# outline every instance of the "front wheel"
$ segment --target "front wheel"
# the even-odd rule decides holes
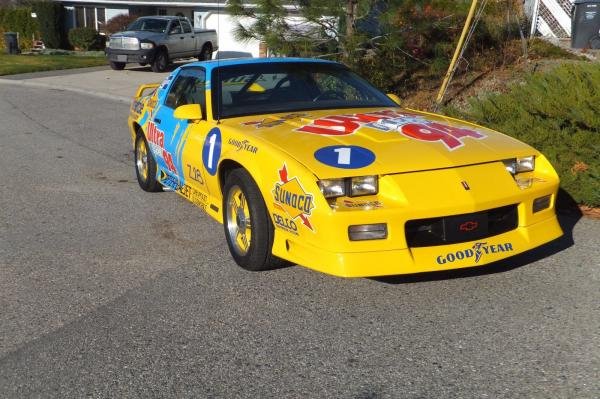
[[[162,185],[156,180],[157,166],[152,154],[149,150],[147,142],[143,135],[139,134],[136,139],[135,146],[135,167],[137,180],[139,185],[144,191],[151,192],[158,192],[162,191]]]
[[[169,61],[167,52],[164,50],[160,50],[156,55],[154,60],[151,65],[153,71],[156,72],[164,72],[166,69],[168,65]]]
[[[284,262],[271,254],[274,234],[273,226],[263,199],[258,187],[248,172],[243,169],[236,169],[228,176],[224,186],[223,207],[224,228],[228,246],[231,254],[238,265],[247,270],[258,271],[280,267]]]
[[[125,67],[126,63],[124,62],[119,62],[109,61],[109,62],[111,69],[116,70],[123,70]]]

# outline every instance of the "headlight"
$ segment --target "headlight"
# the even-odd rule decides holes
[[[350,196],[360,196],[376,194],[378,191],[378,181],[377,176],[365,176],[361,177],[355,177],[351,178],[351,187]]]
[[[533,171],[535,168],[535,156],[528,156],[528,157],[508,159],[503,161],[506,169],[511,175],[515,175],[519,173]]]
[[[149,42],[142,42],[140,45],[141,49],[152,49],[154,46],[154,44]]]
[[[330,179],[326,180],[320,180],[318,183],[319,187],[325,198],[333,198],[342,196],[346,196],[345,183],[344,179]]]
[[[319,187],[325,198],[332,198],[344,196],[361,196],[378,194],[378,176],[363,176],[361,177],[355,177],[340,179],[326,179],[318,181]]]

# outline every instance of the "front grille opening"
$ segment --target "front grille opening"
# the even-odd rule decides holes
[[[405,225],[405,233],[407,241],[409,247],[422,247],[451,244],[478,240],[507,232],[516,228],[518,224],[518,219],[517,204],[474,213],[415,220],[408,221]]]

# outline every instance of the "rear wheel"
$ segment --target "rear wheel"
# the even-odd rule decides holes
[[[285,262],[271,254],[274,233],[272,224],[262,196],[258,187],[248,172],[243,169],[236,169],[228,175],[224,188],[223,207],[224,229],[228,245],[232,256],[238,265],[245,269],[253,271],[260,271],[282,266]]]
[[[135,167],[137,179],[140,186],[144,191],[151,192],[158,192],[162,191],[162,187],[156,179],[157,169],[156,163],[151,152],[150,151],[146,140],[142,134],[139,134],[136,139],[135,146]]]
[[[165,71],[167,67],[169,62],[168,53],[164,50],[160,50],[156,55],[154,60],[151,65],[153,71],[156,72],[163,72]]]
[[[118,62],[110,61],[109,62],[111,69],[116,70],[123,70],[125,67],[126,63],[122,62]]]
[[[205,43],[201,51],[197,58],[198,58],[199,61],[209,60],[212,58],[212,54],[213,50],[212,45],[209,43]]]
[[[147,65],[147,63],[145,62],[140,62],[139,65],[142,66],[142,67]]]

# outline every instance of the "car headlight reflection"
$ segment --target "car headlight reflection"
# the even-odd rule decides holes
[[[519,173],[528,172],[532,172],[535,168],[535,156],[530,156],[526,157],[520,158],[515,158],[504,160],[503,162],[507,171],[513,176]]]
[[[377,194],[378,190],[378,176],[362,176],[360,177],[354,177],[339,179],[325,179],[318,181],[319,187],[326,199],[346,196],[351,196],[349,197],[372,195]]]

